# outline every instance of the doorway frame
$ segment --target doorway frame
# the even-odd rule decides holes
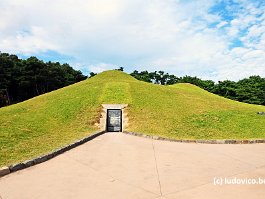
[[[100,118],[98,120],[95,124],[96,128],[97,126],[100,131],[101,131],[107,132],[107,110],[110,109],[118,109],[122,111],[122,131],[120,132],[126,131],[126,130],[128,127],[128,123],[129,119],[128,118],[128,114],[127,110],[128,104],[101,104]]]
[[[123,132],[123,124],[122,126],[123,118],[123,111],[121,109],[117,109],[110,108],[108,109],[107,110],[106,126],[106,132]],[[112,110],[120,111],[120,130],[118,131],[109,131],[108,127],[109,121],[109,111]]]

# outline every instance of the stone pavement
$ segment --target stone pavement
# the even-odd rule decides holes
[[[44,163],[22,170],[0,178],[0,198],[5,199],[45,199],[49,198],[62,199],[112,199],[175,199],[179,198],[184,199],[213,199],[211,198],[220,199],[238,198],[265,199],[265,184],[261,185],[246,184],[242,185],[214,185],[214,179],[232,179],[236,178],[240,180],[249,179],[256,179],[260,178],[265,180],[265,144],[228,145],[192,144],[154,140],[117,133],[107,133],[78,147]]]

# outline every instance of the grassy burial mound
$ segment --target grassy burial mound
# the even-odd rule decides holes
[[[265,106],[250,105],[226,99],[207,92],[197,87],[190,84],[178,84],[171,86],[166,86],[156,85],[139,81],[129,75],[119,71],[106,71],[92,78],[58,90],[36,97],[21,103],[6,107],[0,108],[0,166],[28,159],[43,154],[72,142],[87,135],[98,130],[94,124],[98,121],[100,116],[101,104],[106,103],[124,103],[129,104],[128,108],[129,126],[127,130],[146,134],[178,139],[244,139],[265,138],[265,116],[258,115],[257,112],[265,112]]]

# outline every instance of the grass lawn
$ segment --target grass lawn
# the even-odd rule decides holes
[[[129,122],[129,127],[125,130],[153,135],[178,139],[246,139],[265,138],[265,116],[258,115],[257,112],[261,111],[265,112],[265,106],[251,105],[237,102],[217,96],[190,84],[178,84],[171,86],[166,86],[156,85],[139,81],[124,73],[119,71],[107,71],[87,80],[75,84],[34,98],[8,107],[0,108],[0,166],[7,165],[17,162],[23,161],[51,151],[92,133],[98,130],[94,124],[99,120],[101,103],[125,103],[129,104],[128,110]]]

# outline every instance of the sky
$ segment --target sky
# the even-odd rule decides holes
[[[82,71],[86,76],[90,72],[99,72],[120,67],[124,67],[127,72],[146,70],[150,71],[161,70],[180,76],[188,75],[218,81],[229,79],[235,81],[253,75],[259,75],[265,77],[265,1],[261,0],[0,0],[0,51],[15,54],[22,58],[27,58],[31,56],[35,56],[45,61],[58,61],[62,63],[68,63],[74,68]]]

